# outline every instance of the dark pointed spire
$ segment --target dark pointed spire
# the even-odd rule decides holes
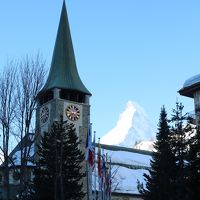
[[[51,66],[51,67],[48,78],[44,87],[41,92],[55,88],[67,89],[72,90],[78,91],[83,93],[91,95],[91,94],[87,89],[82,82],[80,78],[77,70],[75,58],[72,41],[70,31],[65,2],[64,0],[59,24],[56,40],[52,59]]]

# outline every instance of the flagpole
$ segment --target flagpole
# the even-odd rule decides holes
[[[101,195],[101,151],[100,142],[100,138],[98,138],[98,181],[99,185],[98,196],[98,200],[102,200]]]
[[[87,174],[86,172],[87,176],[87,200],[91,200],[89,198],[89,174],[88,165],[88,161],[86,161],[86,170]]]
[[[105,189],[103,190],[105,190],[104,194],[105,192],[105,200],[109,200],[107,198],[107,183],[108,173],[107,166],[108,168],[108,163],[107,156],[108,156],[106,152],[105,159]]]
[[[89,165],[89,181],[90,185],[89,183],[90,191],[89,189],[90,195],[90,200],[94,199],[91,197],[93,196],[92,193],[92,169],[90,163]],[[90,147],[89,151],[91,151],[92,143],[92,123],[90,123],[90,130],[91,136]]]
[[[93,198],[92,189],[92,170],[90,165],[89,167],[89,181],[90,185],[89,183],[90,188],[89,193],[90,191],[90,195],[88,196],[90,196],[90,200],[94,199]]]
[[[102,180],[102,192],[103,200],[105,200],[105,159],[104,155],[105,157],[104,153],[104,149],[102,149],[103,162],[102,169],[103,173]]]
[[[95,146],[96,142],[95,139],[94,139],[94,146],[95,144],[94,149],[94,200],[96,200],[96,144]],[[94,138],[95,138],[96,132],[95,130],[94,133]]]
[[[108,166],[109,168],[108,161],[108,153],[106,153],[106,173],[105,177],[106,175],[105,180],[106,180],[105,183],[106,183],[105,186],[105,196],[106,198],[104,199],[108,200],[108,177],[109,179],[108,174],[109,169]]]
[[[111,200],[112,194],[112,178],[111,165],[111,158],[110,156],[110,160],[109,171],[109,200]]]
[[[90,170],[88,160],[89,149],[91,148],[91,128],[92,124],[90,123],[88,127],[88,131],[87,135],[85,155],[86,165],[87,182],[87,200],[91,200],[90,193],[91,193],[90,190],[91,186],[90,188],[90,175],[91,177]]]

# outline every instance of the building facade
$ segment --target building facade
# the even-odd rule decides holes
[[[194,113],[195,123],[196,125],[200,125],[200,75],[197,75],[190,78],[185,81],[182,88],[178,91],[180,95],[188,97],[193,99],[194,101]]]

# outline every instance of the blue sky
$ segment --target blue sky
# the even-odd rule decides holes
[[[157,126],[160,109],[162,105],[166,105],[169,115],[177,99],[185,104],[185,111],[189,111],[193,110],[193,100],[185,97],[181,97],[177,92],[182,86],[185,80],[190,77],[200,73],[200,1],[172,0],[102,0],[98,1],[90,0],[67,0],[66,0],[72,36],[79,73],[84,83],[93,95],[91,98],[91,121],[93,124],[93,130],[97,130],[97,135],[101,136],[114,127],[118,119],[120,113],[124,110],[126,102],[129,100],[135,101],[143,107],[151,119],[153,124]],[[27,54],[34,54],[39,50],[46,60],[48,69],[50,64],[57,30],[62,4],[62,0],[51,1],[49,0],[28,0],[8,1],[0,0],[0,67],[3,67],[8,59],[17,59],[22,57]]]

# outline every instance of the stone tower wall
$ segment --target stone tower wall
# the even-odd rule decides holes
[[[78,122],[74,121],[71,121],[64,116],[63,119],[65,120],[67,119],[70,123],[74,123],[75,125],[76,131],[78,136],[81,143],[80,148],[84,155],[85,155],[85,150],[88,131],[89,126],[90,122],[90,105],[88,104],[74,102],[61,99],[53,99],[47,103],[37,108],[36,115],[36,134],[35,151],[37,151],[37,145],[40,140],[41,136],[42,135],[44,131],[49,131],[51,126],[53,122],[57,120],[59,121],[61,115],[65,115],[65,111],[67,103],[68,104],[72,104],[80,107],[81,109],[81,115],[80,120],[82,120]],[[42,125],[40,121],[40,111],[43,106],[48,106],[50,111],[50,114],[49,119],[45,125]],[[83,184],[83,190],[86,194],[87,192],[87,176],[82,180]],[[84,161],[82,165],[82,172],[87,174],[86,166],[86,162]],[[37,160],[38,159],[37,154],[36,155],[35,159]],[[86,195],[84,199],[87,199]]]

